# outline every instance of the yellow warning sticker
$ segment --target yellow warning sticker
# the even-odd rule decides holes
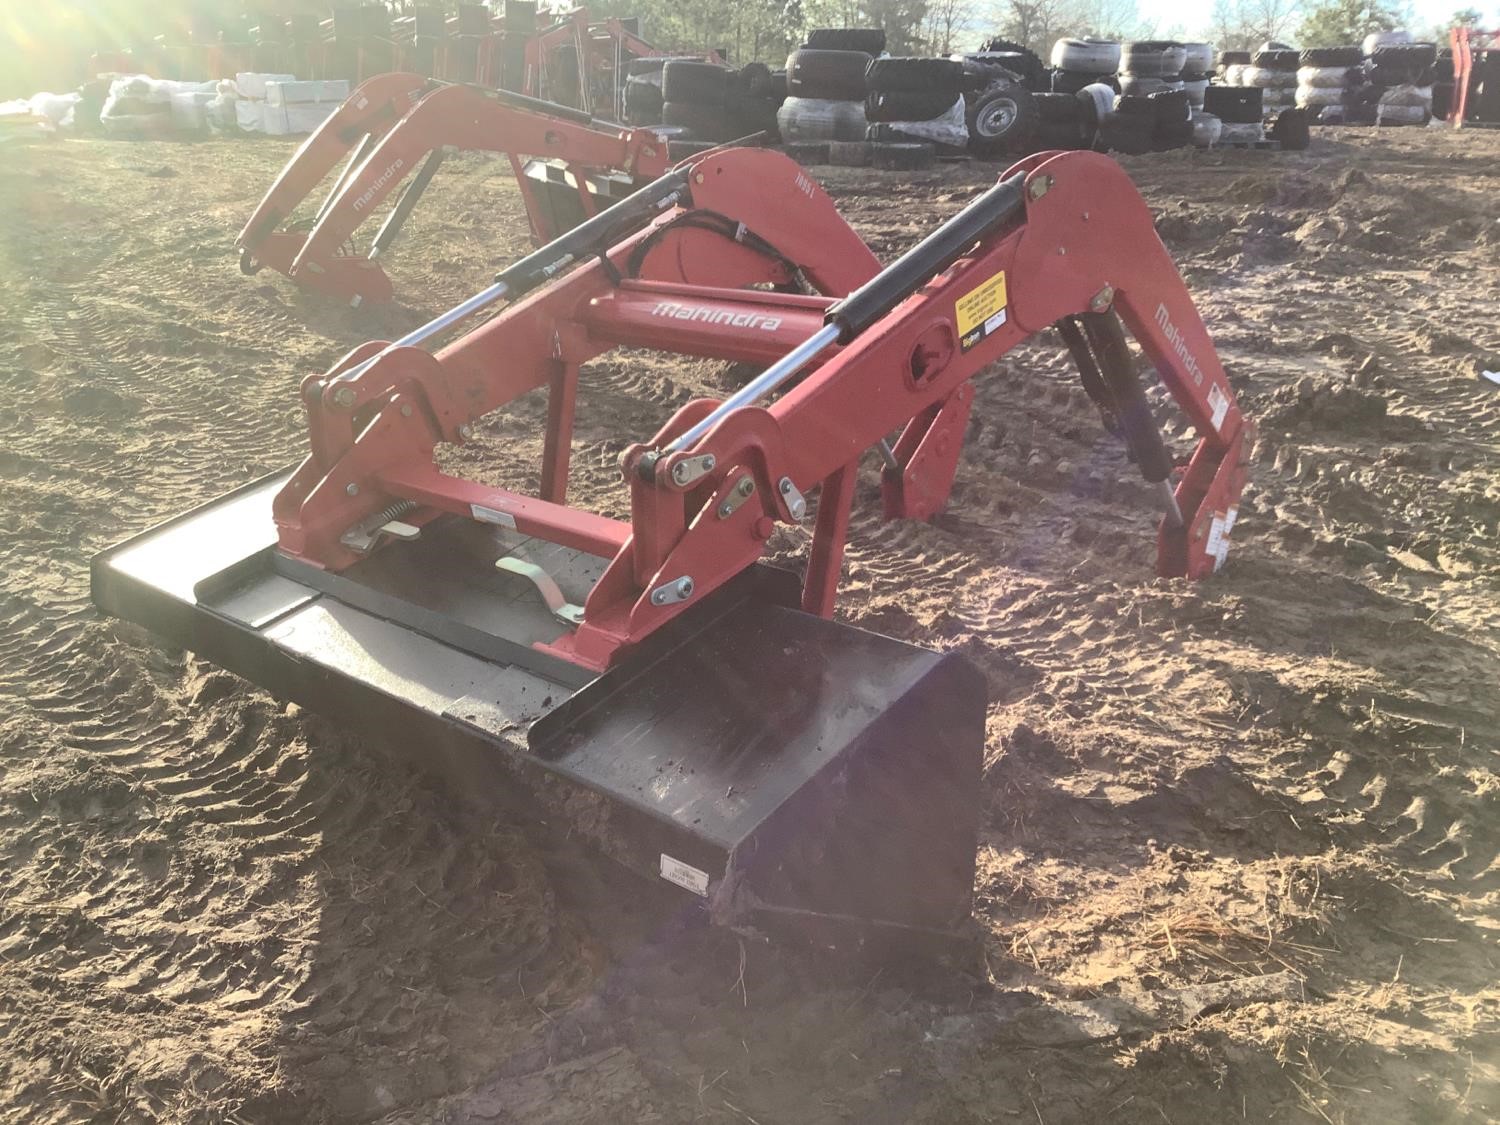
[[[1002,270],[959,298],[955,307],[956,322],[962,351],[966,352],[1007,322],[1007,288],[1005,272]]]

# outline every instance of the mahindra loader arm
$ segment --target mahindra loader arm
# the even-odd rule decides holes
[[[417,195],[445,149],[503,153],[510,156],[534,230],[546,240],[562,232],[549,230],[519,164],[524,157],[555,160],[574,173],[586,198],[585,176],[595,170],[616,170],[634,178],[655,179],[669,165],[666,142],[649,130],[624,129],[595,122],[585,114],[515,94],[453,84],[427,94],[396,127],[389,131],[343,183],[311,231],[291,267],[291,277],[300,280],[337,252],[410,174],[417,173]],[[388,224],[372,245],[372,258],[388,246],[393,228]],[[409,189],[391,218],[400,222],[416,199]],[[417,171],[424,157],[429,162],[422,171]]]
[[[888,516],[923,517],[940,507],[952,482],[976,376],[1026,337],[1059,325],[1095,398],[1159,497],[1158,573],[1202,579],[1223,562],[1251,434],[1195,308],[1128,177],[1111,159],[1090,153],[1045,154],[1024,162],[883,270],[804,171],[780,154],[730,148],[695,158],[500,273],[490,288],[397,343],[371,342],[302,384],[310,447],[303,463],[128,542],[94,561],[95,601],[282,693],[411,747],[473,794],[513,795],[630,868],[696,895],[714,921],[838,943],[958,941],[969,931],[986,711],[984,678],[966,662],[831,621],[860,457],[899,427],[882,479]],[[619,345],[763,363],[766,369],[724,400],[693,400],[620,457],[629,521],[567,507],[568,453],[579,366]],[[460,479],[436,467],[437,446],[468,441],[473,420],[539,387],[549,394],[540,496]],[[1178,457],[1160,437],[1137,377],[1125,331],[1132,333],[1198,434],[1191,455]],[[800,579],[761,561],[778,523],[812,523],[811,547]],[[433,355],[422,347],[484,308],[506,307]],[[789,276],[821,280],[814,295],[769,288]]]
[[[287,275],[306,238],[306,226],[285,226],[308,197],[343,158],[347,164],[329,196],[329,201],[378,139],[400,122],[420,99],[436,87],[432,80],[415,74],[391,73],[374,77],[359,85],[347,100],[305,140],[263,198],[235,242],[242,271],[252,275],[267,266]],[[359,258],[344,258],[324,266],[326,282],[335,292],[362,293],[376,299],[389,299],[389,284],[380,268]],[[329,205],[325,200],[319,214]]]
[[[238,238],[242,270],[251,274],[268,265],[307,287],[355,302],[390,300],[393,287],[377,259],[391,246],[450,150],[467,150],[508,154],[536,237],[543,242],[559,234],[549,209],[522,173],[522,157],[554,161],[569,172],[585,216],[596,209],[590,174],[619,173],[631,181],[659,176],[668,166],[666,143],[650,130],[625,129],[593,120],[586,114],[512,93],[442,83],[412,75],[391,74],[367,81],[300,148]],[[352,148],[353,155],[312,219],[288,223],[308,195]],[[402,193],[365,253],[353,251],[353,234],[405,183]]]

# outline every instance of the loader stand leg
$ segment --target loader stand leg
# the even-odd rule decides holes
[[[543,455],[540,492],[541,499],[558,504],[565,503],[570,462],[574,412],[579,366],[555,359],[548,394],[548,418]]]
[[[1066,317],[1055,325],[1079,371],[1083,388],[1100,412],[1106,429],[1113,435],[1119,436],[1118,408],[1101,374],[1096,360],[1083,331],[1076,318]]]
[[[521,161],[516,155],[507,153],[507,157],[510,163],[514,179],[518,186],[531,227],[533,244],[542,246],[556,238],[560,234],[549,212],[543,211],[539,198],[531,189]]]
[[[416,205],[445,159],[445,151],[439,147],[428,156],[412,181],[405,189],[371,244],[368,256],[373,260],[386,251],[399,234]]]
[[[1082,314],[1081,320],[1090,350],[1097,361],[1101,378],[1116,409],[1116,416],[1122,435],[1143,478],[1157,487],[1168,523],[1177,529],[1183,525],[1183,517],[1172,491],[1171,476],[1174,464],[1135,370],[1135,362],[1120,321],[1113,311]]]
[[[857,461],[838,469],[823,481],[820,491],[814,536],[803,589],[802,608],[805,612],[826,618],[832,616],[845,546],[857,474]]]

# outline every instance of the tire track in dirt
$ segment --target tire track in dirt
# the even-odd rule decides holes
[[[295,444],[293,386],[268,359],[280,333],[304,335],[306,324],[226,277],[233,292],[207,314],[191,268],[146,290],[133,275],[128,233],[102,267],[71,260],[59,273],[87,279],[28,291],[24,316],[6,332],[8,408],[0,412],[0,471],[16,521],[0,545],[0,692],[10,697],[0,733],[0,957],[14,967],[0,982],[0,1033],[15,1048],[0,1065],[0,1098],[32,1120],[217,1118],[234,1109],[262,1120],[366,1116],[466,1085],[545,1034],[544,1004],[564,1003],[591,971],[574,938],[561,929],[535,854],[489,824],[470,823],[401,769],[376,771],[329,727],[310,722],[227,675],[144,642],[136,629],[104,623],[89,605],[87,558],[102,546],[283,462]],[[29,259],[32,228],[7,227],[5,254]],[[418,1042],[438,1060],[423,1069],[394,1063]],[[315,1032],[295,1049],[281,1029],[294,1026]]]

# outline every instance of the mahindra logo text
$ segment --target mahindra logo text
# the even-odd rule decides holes
[[[1155,316],[1156,322],[1163,331],[1176,354],[1189,371],[1196,386],[1201,386],[1204,378],[1202,371],[1178,328],[1172,322],[1164,304],[1159,304]]]
[[[360,196],[353,201],[352,207],[357,212],[363,209],[378,192],[399,172],[404,168],[404,159],[398,158],[380,174],[371,186]]]
[[[652,316],[727,326],[756,328],[769,332],[775,332],[782,324],[782,318],[755,312],[737,312],[726,309],[686,305],[676,302],[658,302],[652,310]]]

